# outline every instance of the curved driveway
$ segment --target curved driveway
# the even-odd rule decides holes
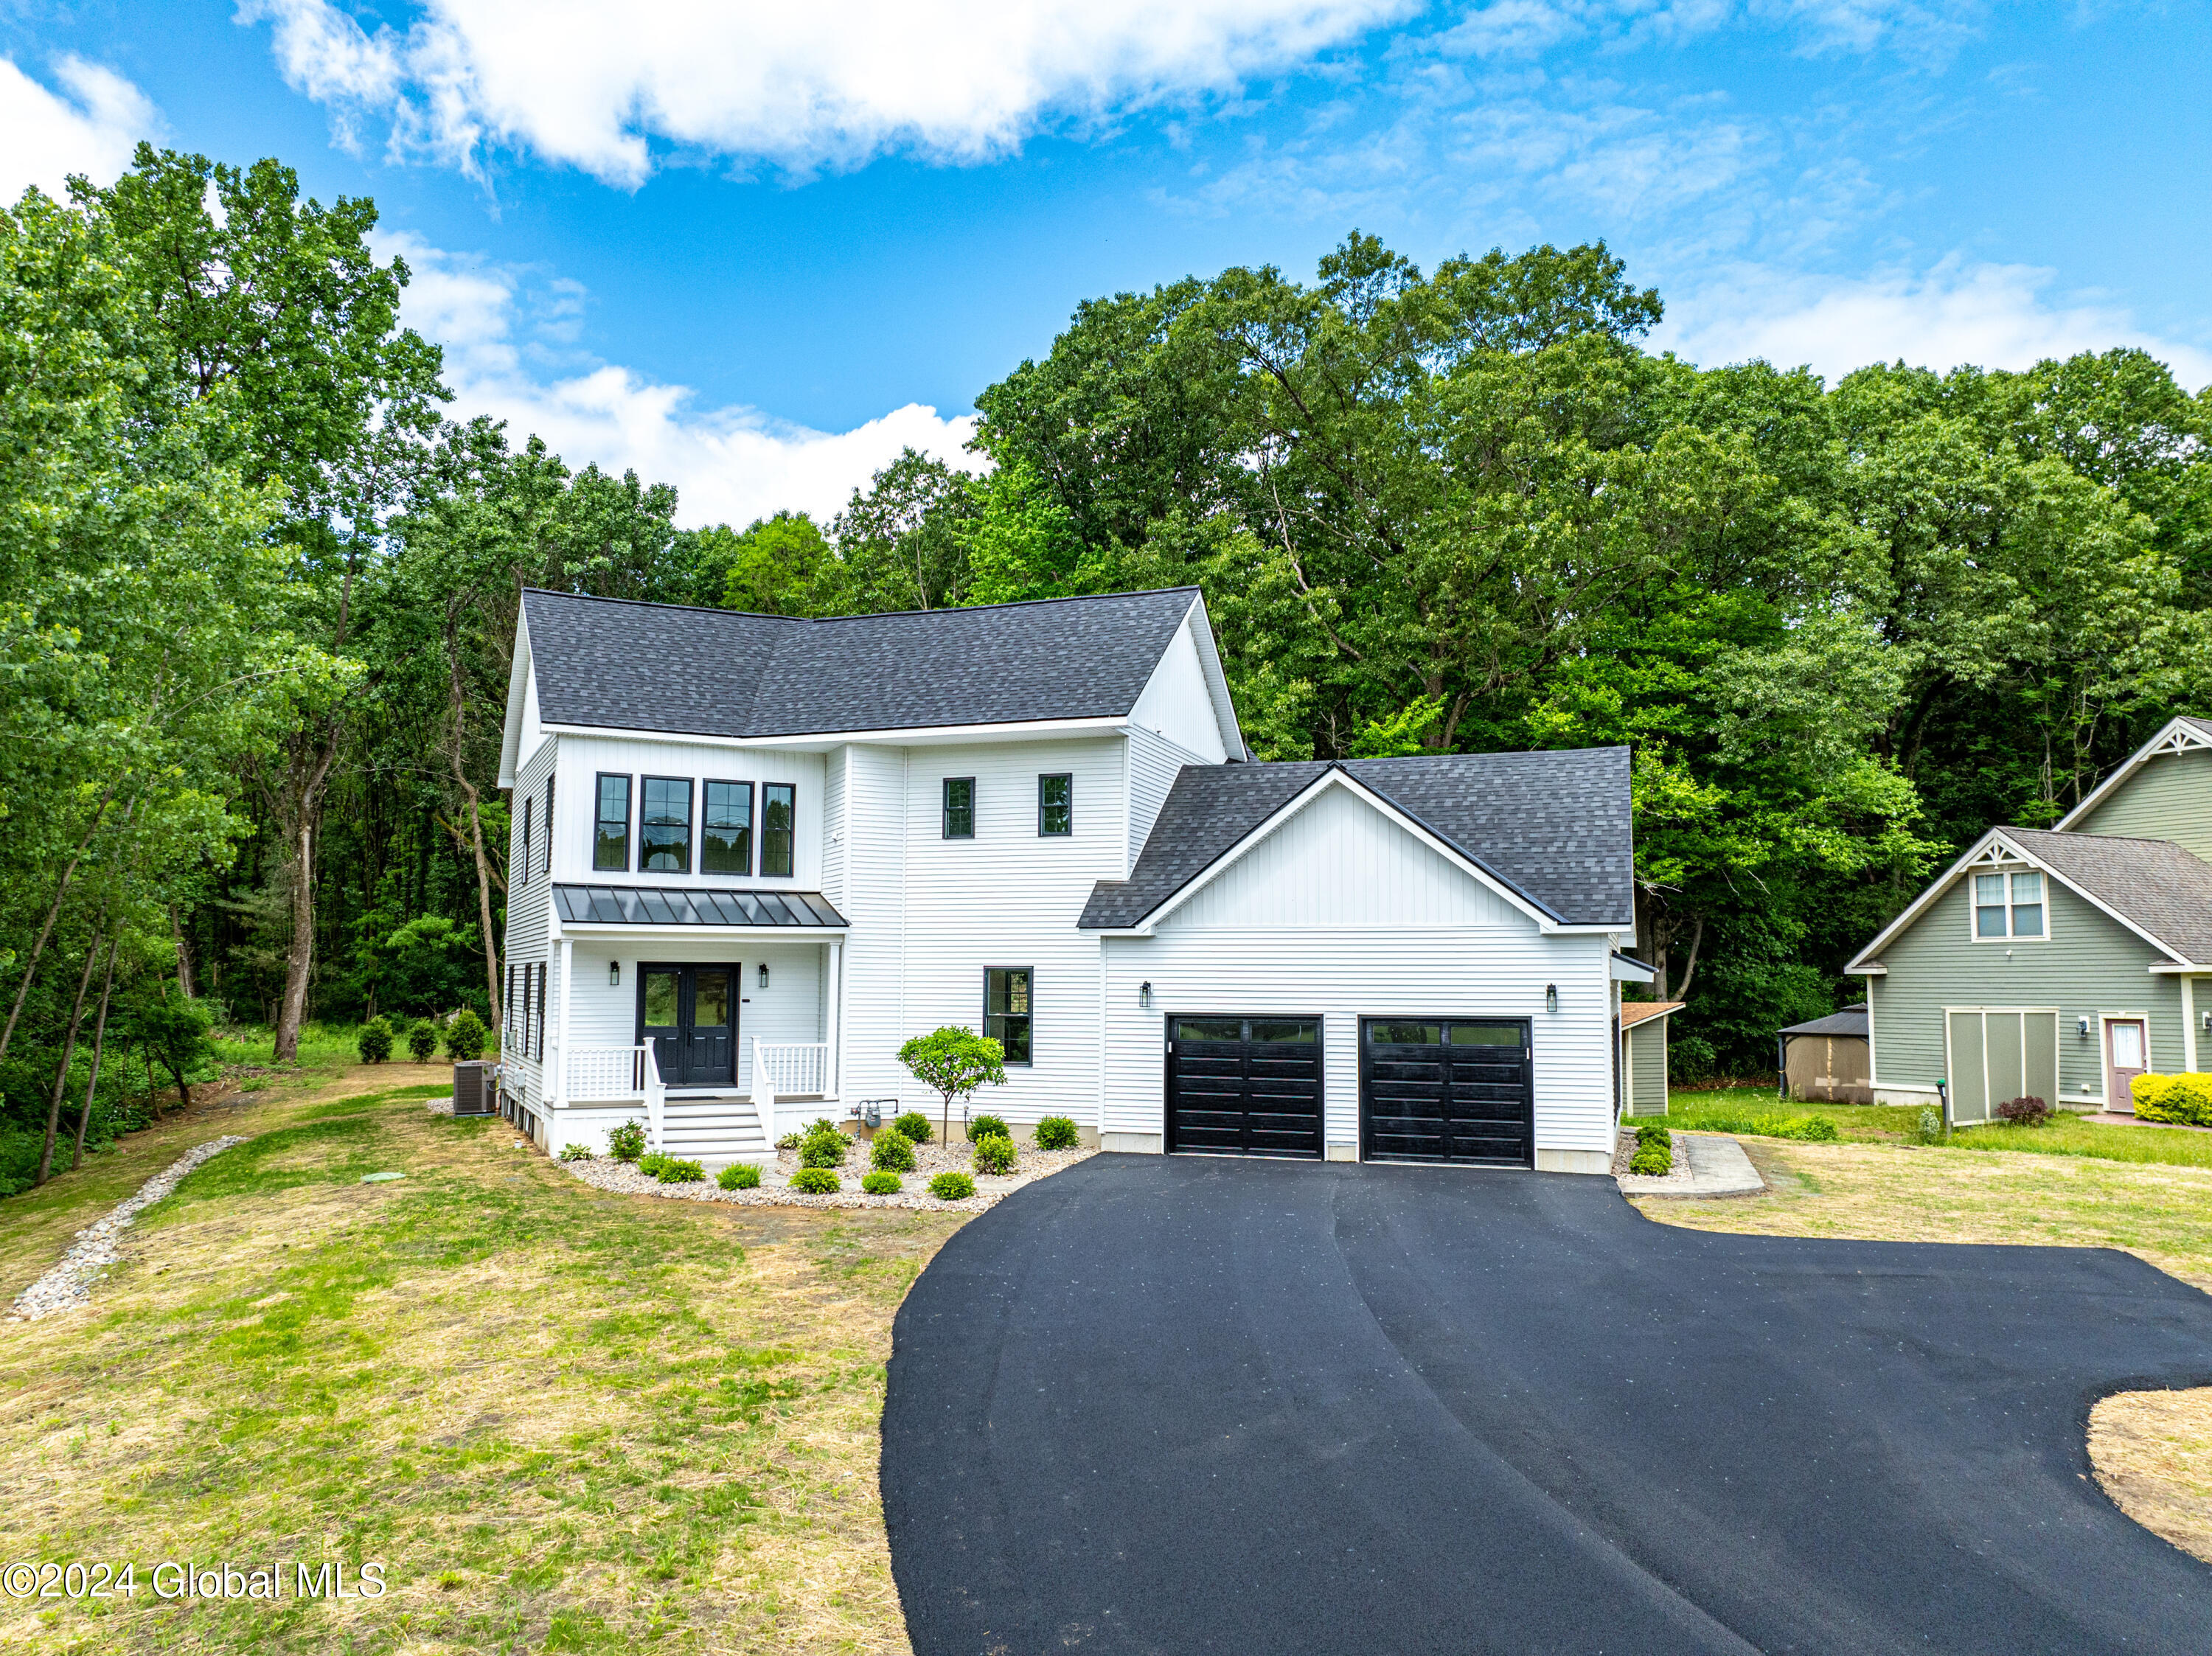
[[[896,1575],[918,1656],[1061,1651],[1263,1653],[2187,1653],[2212,1652],[2212,1571],[2123,1517],[2092,1480],[2082,1439],[2091,1402],[2124,1386],[2212,1383],[2212,1299],[2118,1252],[1796,1240],[1699,1233],[1645,1222],[1604,1179],[1460,1170],[1103,1156],[1020,1192],[957,1233],[921,1277],[897,1318],[884,1425],[883,1485]]]

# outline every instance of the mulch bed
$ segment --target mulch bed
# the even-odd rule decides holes
[[[583,1182],[608,1192],[744,1205],[837,1209],[884,1208],[971,1213],[984,1210],[1024,1185],[1060,1171],[1098,1152],[1080,1147],[1057,1152],[1021,1148],[1012,1174],[1003,1176],[975,1174],[969,1146],[963,1143],[949,1147],[933,1143],[916,1146],[916,1169],[899,1175],[905,1186],[897,1195],[870,1195],[859,1189],[860,1179],[870,1170],[867,1142],[856,1140],[839,1175],[845,1187],[834,1195],[807,1195],[788,1189],[788,1181],[799,1168],[795,1150],[779,1150],[775,1167],[763,1168],[763,1184],[755,1190],[722,1191],[712,1180],[687,1184],[664,1184],[626,1163],[603,1157],[558,1164]],[[943,1202],[927,1194],[929,1179],[945,1170],[971,1173],[978,1194],[962,1201]]]

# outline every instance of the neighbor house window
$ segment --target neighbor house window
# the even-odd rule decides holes
[[[629,847],[631,779],[629,775],[599,773],[597,778],[597,799],[592,865],[596,870],[628,871]]]
[[[1974,874],[1974,931],[1977,940],[2045,937],[2046,934],[2043,875],[2034,870]]]
[[[704,786],[701,848],[701,872],[747,876],[751,872],[753,788],[751,783],[708,780]]]
[[[1001,1043],[1006,1063],[1027,1065],[1032,1062],[1032,1015],[1031,969],[1027,968],[987,968],[984,1035]]]
[[[767,784],[763,786],[761,874],[764,877],[791,877],[793,871],[795,786],[788,784]]]
[[[1073,779],[1070,773],[1047,773],[1038,778],[1038,832],[1041,836],[1065,836],[1072,834],[1072,806]]]
[[[975,778],[948,778],[942,782],[942,837],[948,839],[966,839],[975,837]]]
[[[646,776],[641,779],[642,793],[639,839],[639,868],[641,872],[686,874],[690,866],[691,779]]]
[[[520,822],[518,866],[520,872],[520,883],[526,885],[530,877],[532,816],[535,797],[526,797],[523,802],[523,810]]]

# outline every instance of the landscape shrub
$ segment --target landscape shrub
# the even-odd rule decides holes
[[[1919,1113],[1917,1125],[1913,1136],[1914,1141],[1922,1143],[1935,1143],[1942,1139],[1943,1133],[1943,1124],[1941,1112],[1934,1106],[1923,1106]]]
[[[705,1175],[702,1165],[697,1161],[662,1156],[660,1167],[654,1172],[659,1182],[672,1184],[684,1184],[704,1181]]]
[[[1634,1131],[1640,1148],[1646,1148],[1654,1144],[1671,1149],[1673,1140],[1671,1132],[1663,1122],[1656,1119],[1639,1119],[1635,1125]]]
[[[976,1115],[966,1124],[966,1136],[972,1143],[986,1137],[1011,1137],[1011,1132],[1005,1119],[994,1114],[985,1113]]]
[[[1641,1176],[1662,1176],[1671,1172],[1673,1156],[1669,1144],[1656,1141],[1641,1142],[1631,1162],[1630,1173]]]
[[[572,1162],[596,1159],[594,1152],[584,1145],[572,1143],[564,1144],[557,1158],[563,1162]]]
[[[878,1169],[865,1174],[860,1184],[863,1192],[869,1194],[885,1195],[899,1193],[902,1188],[902,1181],[896,1173],[886,1170]]]
[[[823,1195],[836,1193],[841,1190],[841,1181],[837,1174],[827,1167],[804,1167],[795,1174],[790,1181],[790,1188],[801,1194]]]
[[[931,1196],[939,1200],[956,1201],[966,1199],[975,1194],[974,1180],[967,1174],[956,1171],[948,1171],[937,1175],[929,1181],[928,1190]]]
[[[2043,1099],[2031,1095],[2023,1095],[1999,1103],[1996,1113],[1999,1119],[2011,1125],[2031,1127],[2044,1125],[2050,1122],[2054,1113],[2050,1105]]]
[[[662,1169],[670,1159],[662,1152],[653,1152],[640,1156],[635,1163],[639,1172],[651,1177],[659,1178]]]
[[[1048,1116],[1037,1122],[1034,1133],[1036,1143],[1041,1150],[1059,1150],[1074,1148],[1079,1141],[1079,1127],[1073,1119],[1064,1116]]]
[[[872,1141],[870,1152],[871,1165],[875,1170],[896,1173],[908,1173],[915,1170],[916,1160],[914,1142],[901,1132],[893,1131],[878,1133]]]
[[[808,1131],[797,1147],[802,1169],[836,1169],[844,1165],[850,1142],[840,1130],[826,1124],[818,1124]]]
[[[427,1018],[416,1022],[409,1030],[407,1042],[410,1055],[416,1063],[428,1062],[436,1054],[439,1040],[439,1033],[434,1022]]]
[[[457,1062],[470,1062],[481,1059],[489,1039],[489,1030],[473,1010],[465,1009],[456,1015],[446,1029],[445,1040],[447,1054]]]
[[[1785,1136],[1809,1142],[1838,1142],[1841,1137],[1835,1120],[1824,1116],[1815,1115],[1791,1125]]]
[[[2212,1126],[2212,1074],[2187,1073],[2167,1076],[2145,1074],[2135,1078],[2130,1087],[2136,1115],[2141,1120]]]
[[[908,1112],[897,1117],[892,1125],[893,1130],[918,1145],[929,1142],[934,1134],[929,1118],[918,1112]]]
[[[802,1141],[803,1134],[795,1131],[781,1136],[775,1142],[775,1148],[779,1150],[794,1150],[798,1149]]]
[[[716,1183],[724,1191],[750,1190],[759,1188],[762,1182],[762,1170],[757,1164],[738,1162],[722,1168],[717,1175]]]
[[[610,1131],[608,1137],[609,1154],[616,1160],[627,1162],[635,1162],[646,1149],[646,1132],[642,1125],[634,1120],[621,1124]]]
[[[380,1016],[370,1020],[362,1026],[358,1036],[358,1048],[362,1061],[374,1064],[384,1062],[390,1058],[394,1045],[394,1031],[385,1019]]]
[[[977,1138],[974,1143],[972,1151],[974,1164],[978,1171],[994,1174],[1004,1174],[1011,1172],[1016,1164],[1017,1152],[1011,1137],[1005,1134],[991,1134]]]

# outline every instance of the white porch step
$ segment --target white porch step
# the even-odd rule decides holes
[[[741,1094],[708,1097],[666,1098],[661,1134],[663,1149],[668,1154],[707,1163],[721,1164],[738,1161],[769,1162],[775,1156],[750,1099]]]

